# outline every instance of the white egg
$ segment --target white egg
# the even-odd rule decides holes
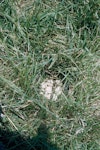
[[[61,95],[62,91],[62,84],[60,80],[45,79],[41,84],[40,94],[42,95],[46,98],[50,100],[50,99],[55,100],[57,100],[58,96]]]

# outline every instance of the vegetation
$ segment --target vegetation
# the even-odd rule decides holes
[[[3,140],[0,142],[6,143],[6,147],[10,150],[21,149],[33,150],[39,149],[46,150],[54,149],[67,150],[100,150],[100,72],[100,27],[100,4],[99,0],[51,0],[15,0],[1,0],[0,3],[0,99],[1,107],[3,112],[1,113],[0,136]],[[40,84],[47,78],[55,78],[61,80],[63,84],[63,94],[55,101],[46,99],[40,95]],[[45,139],[34,143],[40,134],[39,135],[38,131],[43,123],[43,128],[47,130],[46,134],[42,134],[42,139]]]

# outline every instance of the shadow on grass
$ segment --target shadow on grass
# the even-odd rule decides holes
[[[53,144],[49,141],[49,135],[48,130],[45,124],[41,124],[39,128],[38,129],[37,134],[38,135],[32,138],[25,137],[23,134],[23,136],[21,135],[17,132],[13,132],[9,131],[6,129],[0,129],[0,150],[58,150],[57,146]]]

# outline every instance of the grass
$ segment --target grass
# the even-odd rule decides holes
[[[0,3],[0,100],[1,106],[5,117],[1,118],[1,123],[0,127],[2,132],[4,133],[3,137],[3,142],[9,150],[21,149],[25,149],[29,150],[34,149],[44,149],[79,150],[100,150],[100,74],[100,27],[100,4],[98,0],[81,1],[71,0],[67,1],[63,0],[48,1],[44,0],[31,0],[27,1],[23,0],[16,1],[12,0],[2,0]],[[41,82],[47,78],[54,78],[59,79],[63,82],[64,88],[63,92],[56,102],[44,98],[39,95]],[[42,124],[45,124],[44,128],[48,130],[42,137],[43,141],[41,140],[33,144],[40,134],[38,131]],[[26,142],[28,144],[22,144]],[[55,149],[53,145],[56,145]]]

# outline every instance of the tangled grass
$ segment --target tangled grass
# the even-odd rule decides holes
[[[48,150],[52,149],[71,150],[100,150],[100,74],[100,27],[100,11],[99,9],[100,5],[98,0],[81,1],[71,0],[56,0],[52,1],[42,0],[31,0],[27,1],[23,0],[16,1],[12,0],[2,0],[0,3],[0,99],[1,107],[5,117],[1,117],[0,132],[4,131],[4,135],[0,133],[3,142],[9,150],[21,149],[22,148],[28,150],[37,149]],[[54,102],[40,96],[40,84],[47,78],[57,79],[62,81],[64,88],[61,96]],[[48,135],[45,139],[46,134],[43,134],[44,141],[40,140],[39,142],[32,142],[32,139],[39,136],[38,130],[41,126],[44,123],[48,131]],[[19,133],[21,140],[18,140]],[[23,142],[23,141],[27,143],[27,147]],[[54,143],[56,147],[51,147]]]

